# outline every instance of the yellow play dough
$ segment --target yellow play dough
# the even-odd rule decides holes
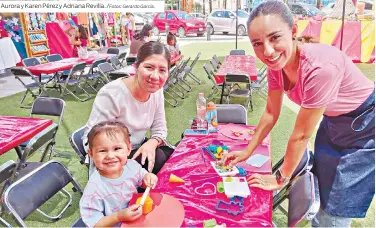
[[[153,205],[153,200],[148,196],[147,196],[144,204],[142,209],[143,211],[143,213],[144,215],[150,213],[152,209]],[[142,198],[143,197],[139,197],[136,202],[137,205],[139,205]]]

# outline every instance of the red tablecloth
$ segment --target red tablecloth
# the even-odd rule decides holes
[[[9,116],[0,116],[0,155],[1,155],[33,137],[46,128],[52,124],[52,120],[36,118],[21,117]]]
[[[178,199],[184,205],[185,217],[182,227],[192,226],[203,227],[203,220],[215,218],[218,224],[224,223],[228,226],[259,227],[272,227],[272,192],[263,190],[256,188],[250,188],[251,195],[245,199],[244,208],[244,213],[235,216],[222,212],[215,211],[215,205],[219,199],[229,201],[223,193],[219,193],[209,196],[202,196],[195,193],[195,188],[202,186],[204,183],[209,182],[215,185],[222,180],[216,173],[208,161],[212,161],[209,155],[204,153],[206,160],[206,164],[203,159],[201,148],[210,145],[214,139],[222,141],[226,145],[230,147],[230,151],[242,149],[247,146],[247,142],[238,140],[232,140],[218,133],[205,136],[186,136],[180,143],[172,155],[158,174],[159,181],[154,191],[171,195]],[[173,174],[185,180],[185,184],[170,184],[169,181],[170,174]],[[263,154],[270,157],[270,144],[256,149],[255,154]],[[248,175],[258,171],[258,169],[244,163],[240,166],[247,170]],[[269,160],[262,168],[267,169],[271,174],[271,161]],[[223,125],[220,127],[231,127],[231,125]]]
[[[221,84],[225,81],[225,76],[227,73],[248,74],[253,82],[257,80],[257,76],[256,59],[254,56],[244,55],[229,55],[231,56],[226,56],[220,68],[215,75],[215,80],[217,84]]]
[[[37,76],[39,76],[42,74],[52,74],[61,71],[70,70],[75,64],[84,62],[89,65],[90,64],[91,64],[97,59],[105,58],[106,59],[114,55],[112,54],[96,54],[98,55],[93,55],[88,57],[87,59],[77,58],[67,58],[59,61],[42,64],[34,66],[28,67],[27,68],[31,73]]]

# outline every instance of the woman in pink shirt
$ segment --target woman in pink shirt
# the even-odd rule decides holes
[[[334,226],[349,227],[351,223],[351,218],[365,217],[373,197],[375,189],[375,164],[374,83],[367,79],[352,61],[345,54],[335,47],[317,43],[300,43],[296,37],[296,26],[289,8],[283,3],[279,1],[267,1],[255,8],[250,15],[248,22],[248,35],[258,58],[268,66],[268,96],[266,109],[261,118],[252,140],[244,151],[237,151],[230,153],[225,157],[225,161],[233,165],[250,157],[276,123],[280,114],[284,93],[300,107],[294,128],[289,139],[283,163],[275,175],[252,175],[248,180],[251,186],[257,187],[267,190],[278,190],[288,183],[294,171],[302,158],[308,142],[321,118],[323,117],[315,141],[314,166],[313,170],[318,179],[319,184],[321,208],[312,222],[312,226]]]
[[[79,25],[78,27],[72,35],[70,40],[70,44],[73,45],[73,52],[72,57],[79,57],[78,54],[78,48],[81,47],[87,47],[88,41],[86,30],[82,25]]]

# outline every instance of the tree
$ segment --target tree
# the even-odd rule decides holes
[[[202,5],[199,3],[194,3],[194,12],[200,12],[202,8]]]
[[[227,10],[227,0],[224,0],[223,5],[225,10],[226,8]]]
[[[212,11],[212,0],[209,0],[209,13],[213,12]]]

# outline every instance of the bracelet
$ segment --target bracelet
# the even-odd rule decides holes
[[[163,140],[159,139],[161,138],[155,137],[150,138],[153,139],[157,141],[158,145],[156,146],[160,146],[163,142]]]

